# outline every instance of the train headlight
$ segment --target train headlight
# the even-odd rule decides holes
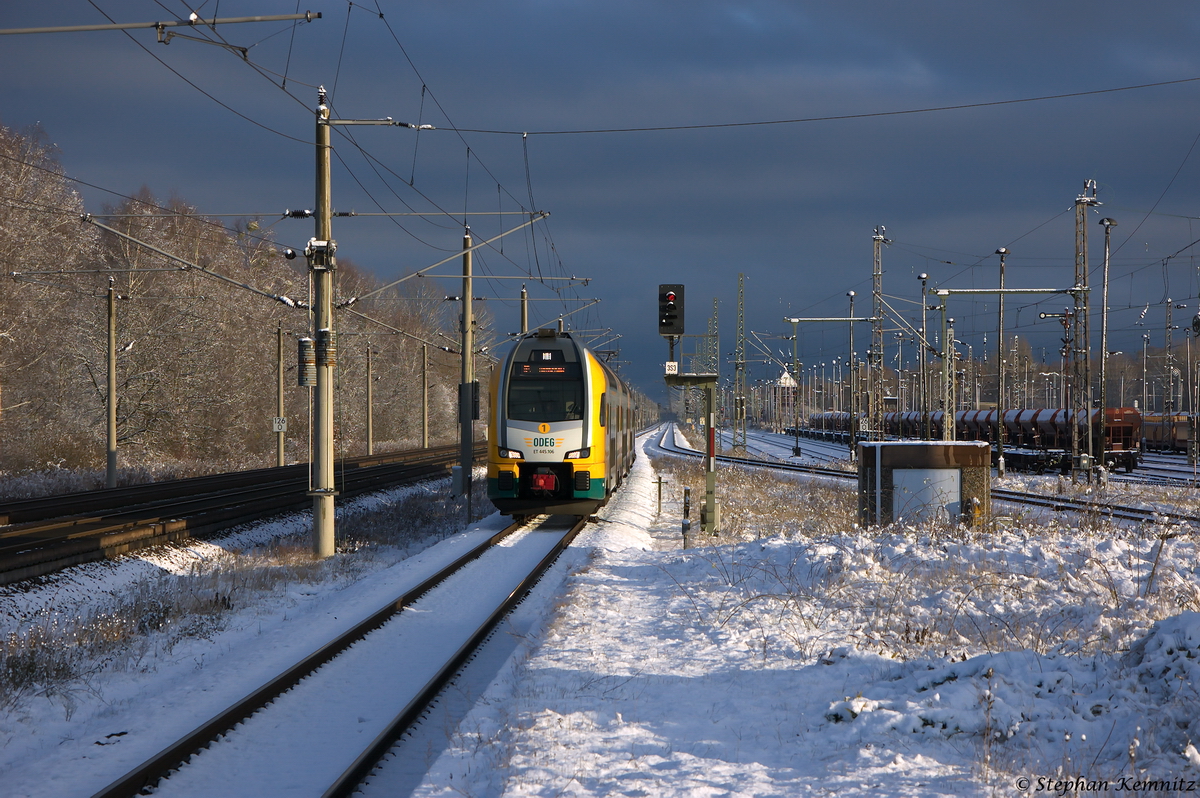
[[[590,457],[590,446],[582,449],[572,451],[565,453],[564,459],[582,459]]]
[[[522,452],[500,448],[498,452],[499,458],[522,460],[524,459]]]

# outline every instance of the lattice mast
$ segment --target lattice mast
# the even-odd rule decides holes
[[[735,359],[735,395],[732,450],[737,453],[745,454],[747,447],[746,414],[747,393],[745,368],[746,364],[744,310],[744,273],[739,273]]]
[[[1172,333],[1173,325],[1172,312],[1174,305],[1173,299],[1168,298],[1166,304],[1165,327],[1164,343],[1165,347],[1165,390],[1163,396],[1163,413],[1165,429],[1173,429],[1171,417],[1175,411],[1174,404],[1175,385],[1174,376],[1175,370],[1172,349]]]
[[[1080,455],[1081,444],[1086,444],[1089,455],[1093,450],[1090,418],[1093,405],[1090,369],[1090,338],[1089,315],[1087,210],[1102,203],[1096,199],[1096,182],[1089,179],[1085,183],[1083,192],[1076,198],[1074,309],[1072,319],[1070,386],[1072,421],[1072,473],[1076,475],[1081,466]]]
[[[718,299],[714,296],[712,314],[708,322],[707,355],[708,360],[707,371],[714,374],[719,374],[719,350]]]
[[[713,301],[713,318],[708,319],[708,369],[709,373],[715,374],[715,385],[713,389],[714,407],[719,408],[725,407],[725,403],[719,402],[721,378],[721,329],[720,320],[716,311],[720,300],[714,296]],[[713,436],[713,452],[721,452],[721,436]],[[718,421],[714,409],[713,420]]]
[[[884,331],[883,327],[884,315],[882,289],[882,275],[881,260],[882,246],[889,241],[885,238],[886,228],[882,225],[875,228],[873,238],[873,294],[872,345],[869,353],[870,413],[868,440],[873,441],[882,440],[884,409],[883,405],[884,383]]]

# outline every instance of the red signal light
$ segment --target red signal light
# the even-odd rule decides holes
[[[684,332],[683,318],[685,293],[683,284],[660,284],[658,288],[658,320],[659,334],[667,336],[681,336]]]

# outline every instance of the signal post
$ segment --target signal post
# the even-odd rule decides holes
[[[715,496],[716,484],[716,436],[715,427],[718,375],[715,371],[702,373],[681,373],[675,351],[676,343],[684,334],[684,286],[680,284],[662,284],[659,288],[659,333],[668,339],[670,358],[665,366],[665,380],[667,385],[673,387],[698,387],[705,391],[705,429],[706,433],[705,472],[706,489],[704,505],[701,510],[701,530],[703,534],[715,536],[720,532],[720,508]]]

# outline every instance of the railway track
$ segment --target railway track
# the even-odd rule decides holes
[[[1166,487],[1191,487],[1197,484],[1196,480],[1190,476],[1186,477],[1162,473],[1157,473],[1148,469],[1139,469],[1139,473],[1132,475],[1110,475],[1109,481],[1119,483],[1131,485],[1154,485]]]
[[[805,438],[801,438],[802,457],[811,460],[815,460],[821,463],[844,462],[848,460],[849,454],[847,446],[843,444],[836,444]],[[785,447],[789,452],[795,444],[795,437],[771,432],[752,430],[748,433],[748,438],[756,440],[761,450],[767,452],[767,447]],[[768,454],[767,459],[779,459],[784,462],[789,462],[788,456],[780,457]]]
[[[795,444],[792,437],[759,430],[747,430],[747,454],[769,462],[794,462],[794,456],[789,452]],[[804,438],[802,444],[803,458],[827,463],[846,460],[848,456],[847,447],[843,444],[835,444]],[[727,449],[732,448],[732,434],[722,430],[719,434],[721,446]],[[775,454],[781,449],[787,449],[787,454]]]
[[[993,488],[991,494],[993,498],[1025,506],[1143,523],[1166,524],[1200,524],[1200,516],[1182,513],[1126,506],[1089,500]],[[824,467],[724,455],[717,455],[718,462],[784,471],[804,473],[820,477],[847,480],[857,480],[857,473]],[[659,439],[659,448],[681,455],[700,457],[702,453],[696,450],[674,445],[670,426]],[[673,443],[666,443],[669,437]]]
[[[1167,486],[1195,486],[1197,482],[1197,474],[1193,467],[1189,464],[1185,455],[1174,455],[1154,453],[1145,453],[1137,470],[1131,475],[1112,475],[1110,480],[1128,483],[1137,483]]]
[[[478,532],[465,552],[435,572],[428,575],[348,630],[134,767],[95,794],[94,798],[126,798],[151,788],[159,796],[188,795],[257,796],[267,794],[299,794],[328,797],[350,795],[487,638],[498,622],[522,599],[587,522],[561,516],[544,516],[525,524],[513,524],[496,533]]]
[[[1131,507],[1088,500],[1057,496],[1051,496],[993,488],[991,492],[993,498],[1029,506],[1051,509],[1060,512],[1068,512],[1143,523],[1174,524],[1200,524],[1200,516],[1174,512]]]
[[[856,473],[826,467],[782,462],[783,461],[767,460],[718,454],[716,459],[720,462],[791,471],[844,479],[857,479]],[[676,445],[674,441],[673,429],[669,424],[660,437],[657,446],[664,450],[672,453],[690,456],[701,457],[702,453],[697,450]],[[666,443],[668,439],[672,440],[670,444]]]
[[[72,565],[111,558],[142,548],[210,535],[228,528],[308,506],[308,464],[278,467],[11,502],[0,504],[0,585],[44,575]],[[337,485],[341,496],[355,495],[391,485],[441,475],[450,464],[457,462],[458,446],[449,446],[340,460],[337,465]]]

